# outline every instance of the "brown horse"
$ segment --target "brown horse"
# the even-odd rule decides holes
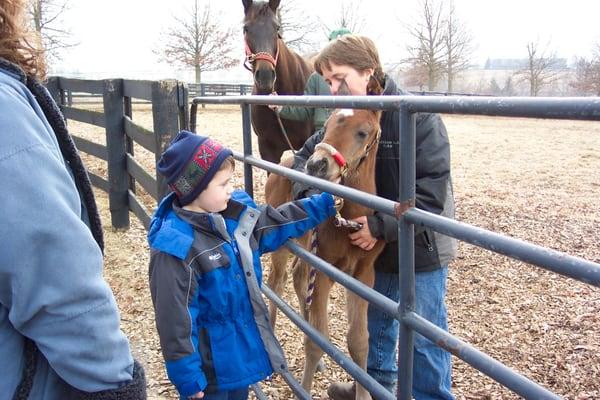
[[[254,82],[252,94],[267,95],[274,92],[280,95],[302,95],[307,80],[312,71],[311,66],[300,56],[288,48],[280,37],[279,32],[280,27],[276,13],[280,0],[269,0],[268,2],[248,0],[242,0],[244,7],[244,36],[247,60],[251,66]],[[275,112],[266,106],[259,105],[251,107],[251,120],[253,128],[258,137],[258,144],[261,158],[268,161],[279,163],[282,153],[290,148],[281,129]],[[314,128],[312,121],[296,121],[281,119],[292,146],[296,149],[300,148],[313,132]]]
[[[373,194],[376,190],[374,173],[380,129],[379,120],[380,112],[365,110],[336,110],[326,123],[324,137],[307,163],[306,170],[309,174]],[[380,240],[370,252],[351,244],[348,238],[348,229],[336,227],[333,218],[318,226],[318,238],[317,255],[371,288],[374,282],[374,261],[384,247]],[[327,307],[330,291],[334,282],[323,273],[317,272],[311,302],[307,308],[304,300],[310,295],[307,291],[310,267],[300,262],[294,270],[294,285],[305,318],[324,335],[328,337],[328,322]],[[349,354],[359,366],[366,370],[368,347],[367,314],[368,302],[347,289],[346,293],[348,324],[347,339]],[[271,173],[264,188],[267,202],[273,206],[291,200],[291,183],[288,179]],[[286,278],[287,250],[282,249],[272,254],[272,268],[267,283],[276,293],[281,294]],[[314,374],[323,352],[316,344],[305,338],[305,361],[302,385],[306,390],[310,391]],[[341,217],[349,219],[372,214],[372,209],[346,200],[341,212]],[[361,386],[357,384],[356,399],[370,399],[368,392]],[[308,249],[308,234],[299,241]],[[276,310],[271,304],[271,317],[273,323]],[[289,166],[292,160],[287,159],[282,164]]]

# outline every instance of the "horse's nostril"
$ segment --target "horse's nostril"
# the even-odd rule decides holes
[[[255,71],[254,77],[256,84],[259,89],[264,90],[271,89],[274,83],[275,72],[271,69],[260,68]]]
[[[326,158],[321,158],[316,160],[314,159],[309,160],[306,166],[307,173],[312,176],[321,177],[325,177],[328,169],[328,162]]]

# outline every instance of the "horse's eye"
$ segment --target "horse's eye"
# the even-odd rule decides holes
[[[363,139],[367,138],[368,134],[366,131],[361,131],[363,130],[357,132],[358,139],[359,137],[361,140],[365,140]]]

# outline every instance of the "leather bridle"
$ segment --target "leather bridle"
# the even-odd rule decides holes
[[[275,69],[277,64],[279,53],[279,39],[277,39],[276,52],[274,58],[269,52],[261,52],[253,53],[246,39],[244,41],[245,47],[245,51],[246,57],[243,65],[248,71],[253,71],[253,65],[256,61],[263,60],[269,62]]]
[[[343,156],[335,147],[328,143],[322,142],[318,143],[315,147],[315,150],[320,149],[329,153],[339,167],[340,169],[340,175],[343,180],[347,176],[349,172],[356,171],[360,166],[362,162],[368,155],[371,150],[380,140],[381,130],[379,129],[374,137],[371,141],[365,148],[363,152],[360,156],[348,163]],[[354,164],[356,165],[354,166],[351,171],[349,165]]]

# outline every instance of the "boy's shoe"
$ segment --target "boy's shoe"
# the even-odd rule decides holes
[[[356,390],[354,382],[335,382],[329,386],[327,390],[327,394],[331,400],[354,400],[356,395]]]

